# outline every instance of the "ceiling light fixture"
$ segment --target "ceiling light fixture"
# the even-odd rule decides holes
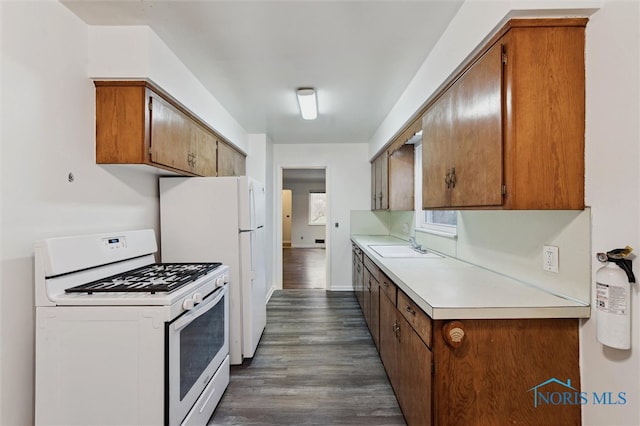
[[[312,88],[299,88],[296,92],[301,114],[303,119],[308,120],[312,120],[317,118],[317,103],[315,90]]]

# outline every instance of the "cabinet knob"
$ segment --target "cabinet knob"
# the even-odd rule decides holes
[[[450,346],[454,348],[458,348],[463,344],[465,335],[464,326],[462,322],[458,321],[453,321],[444,325],[442,330],[444,339],[446,343]]]

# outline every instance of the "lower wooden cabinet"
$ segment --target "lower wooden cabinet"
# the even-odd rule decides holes
[[[365,255],[362,257],[363,271],[363,278],[361,300],[361,309],[375,345],[379,350],[379,343],[380,337],[379,333],[380,309],[380,277],[383,275],[375,264]]]
[[[432,387],[433,355],[431,351],[422,340],[385,292],[380,294],[380,355],[406,421],[410,425],[432,425]]]
[[[579,319],[477,319],[433,320],[422,310],[382,272],[378,270],[378,293],[366,301],[369,328],[374,327],[372,298],[376,296],[378,303],[377,331],[379,354],[408,425],[470,426],[475,425],[581,425],[579,350]],[[364,265],[369,259],[364,255]]]
[[[495,425],[499,424],[536,425],[581,425],[579,354],[579,319],[525,319],[433,321],[433,352],[434,358],[433,397],[434,417],[439,425]],[[463,334],[460,343],[450,342],[451,334]]]
[[[352,277],[353,281],[352,285],[357,301],[362,309],[363,303],[364,277],[363,254],[361,250],[358,247],[354,245],[352,254],[353,260],[353,270]]]

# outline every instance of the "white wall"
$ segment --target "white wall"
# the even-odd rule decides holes
[[[326,185],[328,209],[326,236],[328,274],[327,275],[327,288],[334,290],[351,290],[351,248],[349,226],[350,210],[364,210],[369,208],[370,164],[368,160],[368,145],[364,143],[308,144],[276,144],[274,146],[273,168],[274,174],[275,196],[274,205],[281,206],[282,168],[326,168]],[[273,246],[275,257],[275,281],[277,288],[282,288],[282,230],[281,209],[277,207],[274,211],[274,229],[276,233]],[[335,227],[336,222],[339,226]]]
[[[235,145],[247,154],[249,140],[246,132],[205,87],[150,28],[145,26],[89,26],[89,59],[88,76],[93,79],[149,79],[172,96],[180,101],[183,105]]]
[[[470,52],[481,43],[487,34],[509,16],[567,15],[591,16],[586,33],[586,202],[590,209],[580,213],[562,212],[467,212],[462,215],[462,237],[459,244],[450,239],[440,245],[452,254],[495,266],[500,261],[497,252],[505,252],[517,258],[509,273],[518,275],[535,266],[538,246],[549,237],[562,239],[563,244],[589,246],[591,251],[580,254],[582,266],[573,265],[579,275],[589,269],[592,304],[595,293],[595,272],[601,266],[595,259],[595,252],[626,246],[640,247],[640,178],[637,165],[640,159],[640,91],[639,87],[640,65],[640,9],[637,1],[560,2],[510,1],[487,2],[470,0],[465,3],[406,91],[372,138],[369,153],[373,156]],[[638,285],[634,285],[631,303],[632,327],[632,350],[624,351],[607,348],[596,341],[594,317],[584,322],[581,327],[581,387],[585,392],[626,392],[626,405],[607,405],[587,404],[582,406],[584,425],[640,425],[640,407],[638,389],[640,374],[640,329],[637,325],[640,312]],[[508,233],[517,229],[517,223],[533,219],[541,236],[526,236],[527,231]],[[488,228],[503,234],[498,241],[510,245],[508,250],[495,246],[496,242],[487,236]],[[523,235],[527,237],[526,248],[519,247]],[[639,268],[637,259],[633,268],[637,276]],[[439,243],[429,236],[430,245]],[[511,231],[505,232],[504,223]]]
[[[593,253],[629,245],[640,251],[640,175],[638,169],[640,157],[640,88],[640,7],[638,1],[604,1],[601,9],[592,16],[587,28],[586,75],[586,203],[592,207],[592,241]],[[588,320],[581,329],[583,388],[596,391],[627,391],[628,403],[623,406],[583,406],[584,425],[640,425],[640,396],[638,392],[640,377],[640,304],[637,284],[632,286],[631,320],[632,326],[632,350],[626,351],[607,348],[595,341],[595,319]],[[592,283],[595,289],[595,272],[601,265],[592,257],[593,278]],[[640,278],[640,262],[637,258],[634,262],[634,273]]]
[[[397,102],[378,128],[370,141],[369,153],[372,158],[420,107],[428,98],[484,40],[510,17],[527,16],[584,16],[599,7],[601,1],[567,0],[466,0]]]
[[[88,52],[88,27],[58,2],[0,2],[2,10],[2,148],[1,167],[2,222],[1,226],[2,276],[0,303],[2,357],[0,366],[1,388],[0,425],[33,425],[34,339],[34,302],[33,245],[35,240],[46,237],[139,228],[158,228],[158,201],[157,178],[149,173],[123,167],[103,167],[95,165],[94,106],[94,86],[87,76]],[[75,175],[73,183],[68,182],[68,173]]]

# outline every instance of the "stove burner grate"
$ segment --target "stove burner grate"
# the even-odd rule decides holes
[[[212,263],[157,263],[145,266],[74,287],[65,289],[65,293],[85,293],[89,294],[96,293],[125,292],[148,292],[152,294],[159,292],[168,293],[194,281],[220,266],[219,262]]]

